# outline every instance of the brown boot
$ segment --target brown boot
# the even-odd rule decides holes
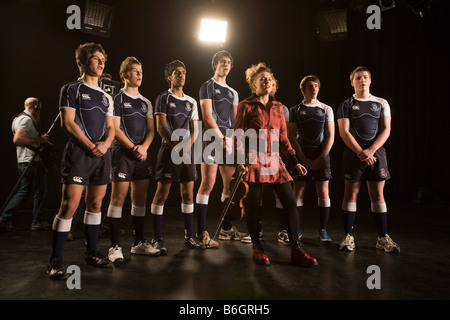
[[[253,248],[253,254],[252,256],[253,260],[256,264],[269,265],[270,265],[270,263],[269,259],[264,253],[264,251],[261,245],[255,245],[254,243]]]
[[[295,265],[302,266],[313,266],[318,265],[318,263],[316,259],[310,256],[303,250],[302,245],[298,242],[291,246],[291,263]]]

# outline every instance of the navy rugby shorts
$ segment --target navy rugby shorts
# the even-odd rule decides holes
[[[388,168],[386,152],[384,147],[379,148],[374,155],[378,160],[372,165],[367,165],[360,161],[357,155],[352,151],[349,148],[345,147],[343,152],[342,169],[343,176],[345,180],[349,180],[355,182],[362,181],[363,177],[368,181],[385,181],[391,178]]]
[[[131,151],[121,146],[117,143],[114,143],[112,150],[112,163],[113,181],[124,181],[141,180],[150,179],[153,174],[153,170],[150,159],[148,155],[145,161],[141,161],[134,156]]]
[[[101,157],[95,157],[91,155],[89,151],[72,141],[69,141],[66,145],[63,154],[61,164],[61,182],[64,184],[70,184],[87,185],[91,184],[98,185],[102,185],[109,184],[112,180],[111,152],[109,149],[106,154]]]
[[[157,160],[155,174],[155,180],[166,179],[170,180],[173,182],[177,182],[184,181],[182,182],[197,181],[197,175],[196,166],[193,160],[194,158],[192,151],[191,158],[191,163],[189,164],[186,163],[174,164],[171,157],[172,155],[172,147],[165,143],[162,143],[157,156]]]

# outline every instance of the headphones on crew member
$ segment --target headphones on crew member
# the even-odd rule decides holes
[[[42,108],[42,104],[39,98],[36,98],[37,103],[36,104],[34,107],[34,109],[38,112],[40,112]]]

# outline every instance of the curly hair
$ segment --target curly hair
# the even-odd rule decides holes
[[[245,73],[246,77],[246,81],[249,86],[251,91],[254,92],[254,89],[252,85],[258,74],[262,72],[266,72],[270,73],[273,78],[273,74],[270,68],[263,62],[259,62],[259,63],[248,68]]]

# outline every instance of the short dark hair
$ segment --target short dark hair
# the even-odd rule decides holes
[[[231,62],[231,68],[233,65],[233,59],[231,53],[225,50],[220,50],[222,51],[219,51],[214,54],[211,62],[213,71],[215,71],[216,68],[219,61],[221,57],[225,56],[230,58]]]
[[[168,79],[168,77],[179,67],[183,67],[186,71],[186,67],[184,63],[179,60],[175,60],[171,62],[170,62],[166,65],[164,75],[165,75],[165,79],[170,85],[170,81]]]
[[[105,58],[105,62],[107,59],[107,55],[101,44],[90,42],[91,43],[87,43],[79,45],[75,52],[75,54],[76,62],[79,68],[80,72],[80,76],[83,76],[89,64],[89,60],[93,54],[93,53],[97,51],[101,52],[104,56]]]
[[[303,78],[300,83],[300,89],[302,92],[303,93],[306,87],[307,82],[311,81],[314,82],[318,83],[320,89],[320,80],[317,76],[313,75],[308,75]]]

